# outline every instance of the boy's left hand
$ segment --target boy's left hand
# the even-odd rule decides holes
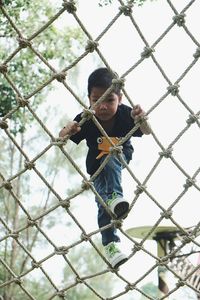
[[[142,109],[140,105],[135,105],[134,109],[132,109],[131,113],[131,117],[133,118],[135,123],[139,121],[140,119],[144,118],[146,114],[144,110]],[[144,133],[142,134],[147,134],[147,135],[151,133],[152,132],[151,127],[146,118],[142,120],[144,121],[140,124],[140,130]]]
[[[134,120],[136,123],[140,118],[145,116],[145,112],[144,111],[141,107],[140,105],[135,105],[134,109],[131,111],[131,116]]]

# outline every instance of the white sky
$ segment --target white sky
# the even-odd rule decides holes
[[[114,26],[101,40],[99,48],[111,67],[121,75],[139,60],[144,44],[127,16],[122,16]],[[197,47],[181,27],[175,26],[168,34],[156,47],[154,55],[171,82],[175,82],[192,61]],[[147,112],[165,94],[168,84],[150,58],[147,59],[131,73],[127,77],[125,88],[133,103],[139,103]],[[164,147],[168,146],[186,125],[189,113],[176,97],[170,95],[148,116],[155,134]],[[183,184],[185,184],[185,178],[169,159],[164,159],[146,185],[148,190],[164,208],[168,208],[183,190]],[[133,7],[133,15],[150,47],[172,22],[173,12],[166,1],[148,1],[141,7]],[[111,7],[99,8],[96,0],[80,0],[80,4],[77,14],[94,39],[97,37],[118,11],[118,0]],[[173,153],[174,157],[178,162],[191,177],[199,167],[200,142],[196,142],[199,138],[199,129],[195,123],[180,140],[175,144]],[[160,150],[152,136],[145,136],[140,139],[132,139],[135,151],[130,167],[137,178],[142,182],[146,177],[158,159]],[[173,217],[183,227],[194,226],[199,220],[199,191],[194,188],[191,188],[173,209]],[[144,194],[139,199],[130,214],[124,222],[124,229],[141,226],[154,225],[160,215],[160,211],[152,201]],[[180,83],[180,96],[196,114],[199,110],[199,85],[197,81],[200,71],[199,61]],[[96,216],[97,210],[93,199],[88,199],[86,195],[74,201],[75,205],[75,213],[88,233],[96,228]],[[56,98],[60,113],[60,119],[66,117],[73,119],[80,109],[64,88],[57,84],[58,89],[49,96],[49,104]],[[153,263],[152,259],[142,254],[138,254],[137,259],[133,259],[127,264],[121,267],[121,274],[130,276],[132,281],[140,275]],[[97,67],[91,55],[79,62],[80,75],[77,79],[77,88],[86,92],[88,75]],[[199,22],[200,2],[196,1],[187,12],[186,21],[187,27],[198,41],[200,32]],[[128,173],[124,170],[123,183],[125,197],[131,201],[134,197],[135,184]],[[62,232],[62,226],[58,225],[49,233],[57,243],[63,244],[65,240],[61,240]],[[175,8],[180,12],[189,1],[173,0]],[[156,243],[148,240],[145,244],[146,249],[156,253]],[[59,131],[58,124],[50,123],[48,128],[55,134]],[[58,180],[55,186],[61,195],[65,195],[65,191]],[[71,17],[65,15],[63,22],[74,22]],[[182,296],[176,295],[177,299],[183,300]],[[199,186],[199,175],[195,180]],[[92,213],[88,221],[88,211]],[[128,245],[127,250],[131,245],[125,240]],[[168,225],[169,221],[161,224]],[[123,103],[127,103],[125,97]],[[85,168],[83,159],[83,171]],[[174,295],[169,299],[175,299]],[[132,269],[134,273],[129,274]]]

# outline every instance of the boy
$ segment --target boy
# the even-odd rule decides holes
[[[99,98],[111,87],[114,76],[107,68],[100,68],[91,73],[88,79],[88,94],[90,105],[94,111],[96,118],[107,134],[112,140],[114,144],[117,144],[118,139],[123,137],[135,126],[135,122],[145,115],[144,112],[138,104],[133,108],[122,104],[122,94],[120,88],[116,85],[104,100],[99,104],[95,105]],[[64,137],[70,134],[70,139],[77,144],[85,138],[89,149],[86,160],[87,171],[91,176],[95,173],[108,154],[110,145],[108,141],[102,134],[98,128],[91,119],[87,121],[80,127],[79,123],[81,120],[81,113],[75,117],[74,122],[70,122],[60,131],[59,136]],[[123,197],[123,190],[121,184],[121,172],[123,167],[116,154],[111,154],[110,158],[98,176],[94,180],[94,187],[116,218],[121,219],[126,217],[129,209],[129,203]],[[120,240],[114,227],[110,227],[100,232],[102,236],[102,241],[108,260],[113,268],[117,268],[127,260],[127,256],[120,251],[116,244]],[[98,224],[100,228],[111,223],[111,216],[99,202],[96,196],[96,200],[98,207]],[[124,142],[122,151],[124,160],[129,163],[132,158],[133,148],[129,139]],[[151,129],[147,121],[143,121],[133,135],[140,137],[144,134],[151,134]]]

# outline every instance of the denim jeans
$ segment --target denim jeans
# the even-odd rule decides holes
[[[111,156],[104,168],[94,181],[94,186],[96,190],[105,202],[112,197],[113,191],[118,197],[123,197],[123,190],[121,184],[121,174],[123,167],[121,163],[116,156]],[[118,242],[121,240],[116,233],[116,228],[111,227],[102,231],[101,230],[102,238],[102,243],[104,246],[113,241]],[[97,197],[95,197],[98,207],[98,222],[99,228],[107,225],[111,223],[111,218],[102,205],[98,201]],[[101,163],[106,158],[105,154],[101,159]]]

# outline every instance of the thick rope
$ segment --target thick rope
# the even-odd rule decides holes
[[[17,36],[15,49],[0,63],[0,72],[16,95],[16,103],[12,108],[0,121],[0,131],[16,149],[17,153],[25,161],[22,169],[7,177],[4,171],[0,169],[0,188],[8,193],[12,203],[19,206],[27,223],[13,231],[11,223],[4,219],[4,216],[0,217],[0,222],[3,229],[3,234],[0,239],[0,245],[8,241],[14,242],[24,254],[27,261],[31,262],[27,268],[22,268],[22,272],[18,274],[9,265],[5,259],[0,257],[0,265],[8,274],[6,282],[0,282],[0,288],[17,285],[29,299],[38,300],[30,293],[25,280],[35,269],[39,269],[45,279],[51,286],[53,291],[48,300],[56,298],[66,299],[68,291],[82,284],[98,299],[110,300],[118,299],[122,296],[130,296],[132,292],[137,292],[149,299],[155,299],[141,290],[140,285],[144,279],[159,267],[167,269],[178,279],[176,286],[159,299],[165,299],[183,286],[187,286],[197,294],[199,293],[199,285],[194,285],[191,279],[194,275],[200,278],[199,266],[189,269],[189,273],[183,275],[175,264],[170,264],[172,258],[179,254],[185,245],[191,244],[200,247],[197,238],[199,234],[199,224],[195,225],[193,231],[188,231],[177,222],[173,215],[173,210],[182,200],[184,195],[192,188],[200,193],[200,188],[197,178],[200,172],[200,168],[198,165],[193,174],[189,174],[180,164],[173,151],[176,145],[192,126],[200,127],[199,116],[200,112],[195,112],[181,94],[181,83],[199,61],[200,53],[200,43],[187,26],[187,13],[196,0],[191,0],[182,11],[178,13],[171,0],[166,0],[173,14],[170,23],[160,36],[150,45],[134,17],[134,8],[131,0],[128,5],[120,0],[118,10],[113,18],[97,37],[93,38],[79,16],[79,12],[74,1],[63,0],[63,5],[48,21],[29,37],[24,36],[9,14],[6,6],[0,0],[0,11]],[[101,103],[117,84],[121,86],[124,94],[131,107],[135,106],[126,89],[126,78],[147,60],[151,60],[163,78],[166,82],[167,88],[148,110],[146,114],[150,120],[151,115],[158,106],[165,102],[169,94],[187,111],[188,115],[185,126],[168,145],[163,145],[156,134],[156,130],[152,130],[152,137],[159,149],[157,160],[142,182],[126,162],[121,154],[121,147],[132,135],[144,120],[140,120],[130,132],[115,146],[94,115],[93,107],[89,108],[68,83],[68,71],[74,68],[82,60],[94,52],[104,65],[115,74],[112,86],[106,92],[95,105]],[[110,152],[104,162],[91,178],[87,177],[66,147],[69,136],[62,140],[52,134],[43,121],[32,107],[33,97],[43,90],[55,80],[65,88],[81,106],[83,111],[80,126],[91,119],[101,132],[112,145]],[[124,231],[122,221],[117,220],[95,189],[92,182],[100,173],[112,154],[117,155],[122,164],[126,169],[136,187],[135,194],[131,200],[130,213],[144,194],[160,211],[160,215],[144,238],[139,242]],[[71,63],[60,70],[56,70],[34,45],[34,39],[65,13],[72,15],[75,21],[87,38],[87,42],[80,56]],[[122,235],[132,243],[132,251],[128,259],[132,258],[140,251],[151,257],[155,262],[147,271],[133,283],[127,277],[111,267],[104,255],[94,241],[95,236],[99,236],[100,231],[114,226],[119,229]],[[106,58],[100,48],[103,37],[118,20],[125,17],[129,21],[131,26],[136,30],[144,45],[139,58],[120,76],[116,75]],[[194,53],[190,63],[173,83],[156,57],[156,49],[162,41],[176,26],[180,27],[194,45]],[[47,153],[56,147],[63,154],[66,160],[83,180],[77,186],[76,192],[64,199],[42,173],[37,165],[38,161]],[[49,70],[49,77],[34,90],[30,89],[29,94],[23,94],[15,83],[14,77],[9,72],[10,64],[25,47]],[[34,157],[30,158],[17,139],[9,129],[9,120],[22,108],[26,109],[49,138],[49,143],[37,153]],[[184,177],[184,182],[179,194],[168,207],[163,207],[150,191],[148,184],[161,163],[167,159]],[[14,185],[17,178],[31,171],[55,197],[54,204],[45,205],[36,216],[32,217],[24,204],[22,197],[16,192]],[[91,191],[112,218],[112,223],[100,229],[87,232],[81,224],[70,205],[81,195],[87,190]],[[81,233],[74,242],[66,246],[57,246],[48,235],[47,231],[43,229],[42,223],[50,214],[61,208],[63,212],[63,218],[68,217]],[[145,242],[162,222],[167,219],[181,232],[179,243],[170,253],[163,257],[157,256],[146,249]],[[79,271],[70,260],[69,252],[80,245],[85,245],[86,242],[94,249],[96,253],[104,262],[104,269],[89,275],[80,275]],[[62,288],[58,288],[54,281],[42,265],[57,256],[61,256],[74,275],[74,281]],[[36,231],[36,240],[38,234],[52,247],[52,251],[38,261],[32,253],[32,249],[23,244],[19,236],[31,228]],[[104,297],[90,284],[90,280],[109,273],[113,274],[125,287],[110,297]]]

